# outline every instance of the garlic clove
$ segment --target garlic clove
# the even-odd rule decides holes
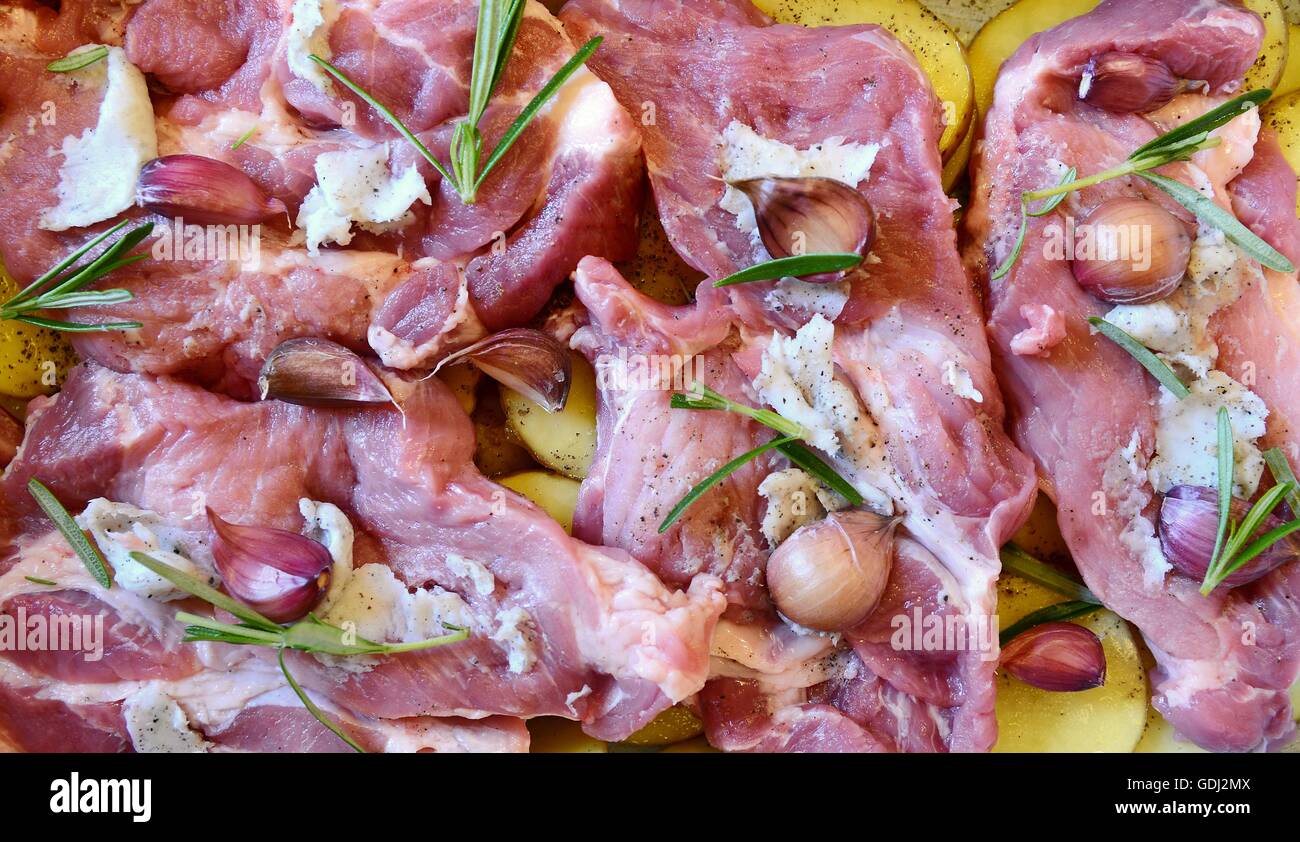
[[[1091,630],[1070,622],[1049,622],[1028,629],[1014,637],[1002,650],[999,663],[1000,668],[1029,685],[1052,692],[1077,692],[1102,686],[1105,682],[1106,660],[1101,641]]]
[[[333,560],[325,546],[299,534],[274,528],[240,525],[227,522],[208,507],[207,514],[213,534],[212,548],[214,560],[226,591],[275,622],[287,623],[304,617],[324,594],[329,584]]]
[[[1177,571],[1199,583],[1204,580],[1211,560],[1218,531],[1218,494],[1216,490],[1204,487],[1182,485],[1169,489],[1161,504],[1158,525],[1159,539],[1164,556]],[[1256,580],[1300,555],[1300,541],[1293,534],[1275,543],[1226,578],[1221,587],[1237,587]],[[1239,523],[1249,510],[1250,503],[1235,497],[1230,504],[1231,521]],[[1257,537],[1283,524],[1284,520],[1269,514],[1253,537]]]
[[[196,224],[256,224],[276,215],[288,213],[282,200],[268,197],[244,172],[222,161],[194,154],[179,154],[153,159],[142,168],[138,182],[136,203],[149,212],[168,217],[181,217]]]
[[[567,349],[550,335],[534,329],[514,328],[501,331],[479,342],[457,351],[440,361],[434,371],[465,361],[471,363],[490,377],[542,406],[550,413],[564,409],[572,380],[572,362]]]
[[[876,608],[886,587],[892,566],[896,518],[886,518],[866,510],[846,510],[828,514],[826,518],[799,528],[779,546],[769,559],[766,570],[767,583],[772,600],[782,615],[798,625],[824,632],[841,631],[859,624]]]
[[[728,183],[748,197],[754,206],[757,225],[763,244],[773,259],[806,254],[833,253],[867,254],[873,244],[876,232],[875,214],[868,200],[854,188],[833,179],[814,177],[781,178],[766,177]],[[841,279],[844,273],[825,273],[801,278],[810,282],[831,282]]]
[[[261,399],[274,398],[285,402],[314,407],[351,407],[394,402],[390,391],[362,358],[343,345],[320,338],[300,338],[284,341],[272,351],[263,365],[258,380]]]
[[[1086,65],[1080,85],[1079,99],[1114,113],[1147,113],[1163,107],[1185,88],[1185,84],[1176,77],[1163,62],[1148,57],[1130,53],[1110,52],[1095,57]]]
[[[1072,266],[1076,280],[1083,289],[1103,301],[1120,304],[1144,304],[1165,298],[1177,288],[1187,272],[1192,242],[1187,229],[1181,221],[1152,201],[1134,198],[1117,198],[1103,202],[1088,213],[1077,227],[1091,236],[1090,254],[1081,240],[1077,244]]]

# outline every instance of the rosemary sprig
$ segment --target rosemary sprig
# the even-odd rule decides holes
[[[1089,323],[1101,334],[1115,343],[1128,353],[1166,388],[1180,400],[1190,395],[1190,390],[1173,371],[1157,356],[1124,330],[1100,317],[1088,318]]]
[[[1074,601],[1101,604],[1100,600],[1082,583],[1062,572],[1044,563],[1013,543],[1009,543],[1002,548],[1000,555],[1004,570],[1034,582],[1069,597]]]
[[[1103,607],[1100,603],[1083,601],[1070,601],[1051,605],[1033,612],[1027,615],[1001,632],[999,636],[1000,645],[1005,646],[1018,635],[1032,628],[1045,623],[1063,621],[1073,619],[1094,613]]]
[[[1276,482],[1280,483],[1287,482],[1291,483],[1293,490],[1285,497],[1293,517],[1300,517],[1300,486],[1300,482],[1293,471],[1285,454],[1280,447],[1275,447],[1263,452],[1264,460]]]
[[[249,140],[257,132],[259,127],[255,124],[234,141],[230,148],[231,152],[238,149]]]
[[[760,281],[775,280],[787,277],[799,277],[843,270],[853,268],[863,261],[862,255],[851,253],[819,253],[784,257],[763,262],[746,268],[714,282],[713,287],[718,288],[738,284]]]
[[[1054,198],[1113,179],[1128,176],[1138,176],[1148,181],[1169,195],[1205,223],[1222,231],[1226,237],[1263,265],[1280,272],[1295,272],[1292,262],[1201,193],[1176,181],[1149,171],[1174,162],[1188,160],[1194,153],[1219,145],[1219,139],[1210,136],[1213,131],[1271,97],[1271,90],[1263,89],[1245,93],[1166,133],[1139,147],[1124,161],[1112,168],[1081,178],[1073,177],[1074,170],[1060,183],[1052,187],[1022,193],[1021,201],[1022,216],[1020,234],[1012,254],[990,277],[995,281],[1008,273],[1021,253],[1027,225],[1026,216],[1041,216],[1056,206],[1031,213],[1028,208],[1031,202]]]
[[[309,699],[290,673],[284,659],[285,649],[342,656],[398,653],[436,647],[465,640],[469,634],[466,628],[447,626],[453,633],[430,639],[398,644],[381,644],[358,637],[311,614],[295,623],[285,626],[276,623],[250,607],[213,588],[209,584],[140,552],[131,552],[132,559],[187,593],[230,613],[240,620],[241,624],[228,624],[212,618],[179,611],[174,618],[185,625],[184,642],[216,642],[237,645],[254,645],[276,649],[279,666],[290,686],[309,712],[326,727],[359,752],[364,751],[345,731]]]
[[[57,587],[58,583],[48,579],[30,576],[24,576],[24,579],[32,583],[44,586]]]
[[[1067,198],[1064,192],[1048,198],[1042,207],[1036,210],[1029,210],[1029,201],[1022,194],[1021,203],[1022,216],[1019,231],[1012,251],[1002,265],[997,268],[991,276],[991,280],[999,280],[1007,274],[1018,259],[1023,249],[1028,229],[1028,218],[1045,216],[1053,211]],[[1062,178],[1058,186],[1066,184],[1074,180],[1077,175],[1077,168],[1071,167]]]
[[[408,141],[456,190],[465,204],[473,204],[484,181],[524,130],[559,89],[598,48],[604,38],[598,36],[587,42],[532,99],[516,118],[483,163],[483,139],[478,125],[501,78],[513,48],[524,10],[524,0],[481,0],[471,72],[468,115],[453,130],[449,152],[450,166],[444,166],[392,112],[328,61],[316,55],[309,57],[374,109]]]
[[[95,545],[87,537],[69,513],[50,490],[34,476],[27,482],[28,490],[42,510],[68,542],[76,554],[99,585],[107,590],[112,587],[112,579],[106,562]]]
[[[753,407],[733,401],[699,382],[692,382],[690,394],[674,393],[670,399],[670,407],[678,409],[733,412],[751,418],[781,434],[781,436],[736,457],[690,490],[673,508],[661,523],[657,532],[661,534],[668,530],[686,509],[724,478],[764,453],[776,449],[797,465],[833,489],[855,506],[863,504],[863,498],[857,490],[811,450],[798,442],[809,434],[803,427],[771,410]]]
[[[45,66],[48,71],[60,73],[75,71],[91,65],[105,58],[109,52],[108,46],[97,45],[89,49],[78,49],[59,59],[50,62]]]
[[[1286,523],[1252,540],[1253,536],[1284,498],[1296,491],[1295,481],[1282,474],[1294,475],[1280,453],[1286,471],[1274,473],[1275,485],[1259,497],[1239,523],[1232,523],[1230,507],[1234,466],[1233,437],[1229,415],[1225,407],[1220,407],[1218,413],[1218,507],[1219,521],[1214,550],[1200,589],[1201,594],[1207,596],[1230,576],[1275,543],[1300,529],[1300,517]]]
[[[782,436],[765,443],[731,460],[693,488],[675,504],[658,528],[659,535],[666,532],[681,515],[688,508],[709,490],[739,468],[761,455],[796,440],[795,436]]]
[[[132,300],[132,292],[123,289],[91,290],[84,289],[111,272],[147,258],[146,254],[130,254],[152,231],[154,223],[147,223],[128,231],[96,257],[79,263],[89,252],[126,226],[128,222],[122,221],[100,234],[62,260],[0,306],[0,320],[14,320],[41,327],[68,332],[94,332],[140,328],[140,322],[119,322],[96,324],[68,322],[35,315],[35,311],[116,304]]]

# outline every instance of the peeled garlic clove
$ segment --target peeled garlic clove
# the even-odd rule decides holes
[[[805,254],[832,253],[866,254],[873,244],[876,232],[875,214],[868,200],[853,188],[833,179],[814,177],[786,178],[766,177],[729,183],[748,197],[754,206],[757,225],[763,244],[773,259]],[[801,278],[811,282],[827,282],[839,280],[843,273],[824,273]]]
[[[769,559],[766,574],[770,595],[780,613],[798,625],[819,631],[834,632],[853,627],[867,618],[878,604],[887,584],[892,564],[896,519],[885,518],[864,509],[829,513],[825,519],[799,528],[779,546]]]
[[[142,168],[137,187],[137,204],[152,213],[168,217],[181,217],[196,224],[254,224],[287,212],[284,203],[278,199],[270,198],[242,171],[222,161],[194,154],[180,154],[153,159]]]
[[[566,404],[572,378],[572,361],[564,346],[548,334],[530,328],[515,328],[499,332],[479,342],[457,351],[440,361],[435,370],[467,360],[490,377],[542,406],[549,412],[560,411]]]
[[[275,622],[286,623],[304,617],[319,600],[328,587],[333,560],[324,546],[300,534],[274,528],[238,525],[223,520],[209,507],[207,513],[213,536],[212,548],[214,560],[226,591]]]
[[[1216,490],[1204,487],[1181,485],[1170,489],[1163,499],[1159,513],[1158,532],[1162,550],[1166,558],[1179,572],[1197,582],[1203,582],[1210,563],[1218,530],[1218,495]],[[1276,542],[1226,578],[1222,586],[1235,587],[1254,581],[1300,555],[1300,542],[1293,534]],[[1230,504],[1231,522],[1240,522],[1249,510],[1251,504],[1235,497]],[[1269,514],[1252,539],[1284,524],[1280,518]]]
[[[263,365],[258,380],[261,399],[274,398],[285,402],[314,407],[350,407],[393,402],[392,395],[380,379],[358,355],[338,343],[318,338],[297,338],[282,343],[273,350]]]
[[[1076,229],[1088,232],[1092,239],[1092,253],[1088,255],[1085,243],[1076,237],[1076,254],[1072,266],[1076,280],[1085,291],[1106,302],[1122,304],[1144,304],[1165,298],[1176,289],[1186,274],[1191,252],[1191,238],[1182,222],[1155,203],[1138,198],[1115,198],[1102,203],[1088,213]]]
[[[1114,113],[1146,113],[1164,106],[1183,90],[1184,85],[1161,61],[1131,53],[1110,52],[1094,57],[1086,67],[1080,84],[1079,99]]]
[[[1101,641],[1091,630],[1070,622],[1049,622],[1028,629],[1015,637],[1002,649],[999,666],[1018,679],[1040,689],[1057,692],[1073,692],[1086,690],[1105,685],[1106,660]]]

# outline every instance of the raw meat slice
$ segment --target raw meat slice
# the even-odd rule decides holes
[[[319,50],[396,112],[443,161],[454,123],[464,115],[477,6],[467,0],[359,2],[150,0],[134,6],[107,43],[124,44],[127,57],[159,86],[153,95],[159,154],[194,153],[231,163],[290,208],[289,219],[272,219],[248,233],[237,261],[213,244],[216,225],[172,231],[175,256],[148,242],[157,258],[113,273],[111,284],[134,292],[132,303],[72,312],[76,320],[141,320],[139,334],[77,337],[79,351],[119,370],[185,375],[240,395],[274,338],[322,334],[358,348],[369,341],[387,365],[405,368],[429,365],[450,347],[532,318],[583,255],[631,256],[642,182],[638,133],[605,84],[584,68],[573,75],[486,180],[474,204],[465,204],[423,159],[365,104],[306,61],[305,50]],[[42,209],[53,206],[59,163],[46,152],[95,124],[101,96],[43,68],[49,60],[87,42],[89,28],[78,24],[98,7],[90,0],[68,0],[57,18],[47,8],[24,4],[0,16],[0,74],[11,83],[0,97],[0,184],[11,199],[0,213],[0,251],[18,280],[31,279],[107,224],[55,233],[38,227]],[[321,154],[385,149],[394,174],[415,166],[432,193],[432,207],[418,200],[397,224],[354,228],[351,246],[334,256],[337,273],[302,272],[301,234],[288,226],[317,178],[314,168]],[[509,68],[481,125],[489,149],[531,97],[574,51],[556,20],[538,3],[529,3]],[[308,44],[300,44],[305,10],[317,5],[326,12]],[[387,253],[395,265],[390,274],[375,281],[373,253]],[[201,249],[186,260],[180,255],[197,237]]]
[[[873,25],[808,29],[773,24],[749,4],[730,0],[573,0],[560,15],[577,40],[601,33],[622,47],[593,57],[592,66],[629,110],[645,113],[643,139],[658,208],[669,238],[688,263],[715,278],[769,257],[722,179],[747,166],[746,175],[829,175],[851,183],[872,201],[881,229],[871,256],[844,284],[814,287],[788,281],[731,287],[724,293],[702,284],[696,309],[668,310],[638,297],[597,259],[580,263],[575,287],[590,315],[572,341],[595,360],[628,351],[703,355],[703,366],[740,400],[772,336],[810,325],[816,313],[836,320],[833,353],[836,380],[852,389],[866,423],[854,426],[847,449],[880,456],[873,471],[840,459],[840,469],[876,490],[876,502],[904,514],[894,584],[917,604],[948,604],[973,631],[994,612],[998,549],[1026,515],[1033,496],[1032,466],[1002,433],[1003,407],[989,365],[978,300],[958,258],[951,209],[940,182],[938,104],[915,58],[890,35]],[[679,577],[699,568],[735,579],[725,626],[744,642],[715,653],[715,681],[740,681],[762,709],[742,726],[730,705],[709,703],[713,682],[702,697],[706,726],[715,742],[734,749],[985,750],[995,741],[991,657],[972,646],[961,652],[902,651],[881,641],[872,628],[853,630],[839,648],[793,646],[762,591],[761,572],[768,548],[759,523],[766,509],[755,491],[768,465],[735,477],[719,498],[637,552],[652,567]],[[604,389],[599,413],[597,459],[583,488],[576,522],[586,535],[629,548],[662,519],[669,498],[699,481],[706,470],[768,438],[768,432],[715,413],[667,414],[667,393],[627,395]],[[720,511],[731,516],[725,541],[705,551],[681,536],[709,533]],[[655,459],[664,441],[679,443],[680,459]],[[755,167],[789,168],[791,160],[805,162],[793,171],[758,172]],[[638,435],[644,418],[653,434]]]
[[[1020,259],[1006,278],[990,282],[987,275],[1008,256],[1020,223],[1020,193],[1060,179],[1060,165],[1088,174],[1115,164],[1160,131],[1146,116],[1108,113],[1078,101],[1074,90],[1090,57],[1111,51],[1139,53],[1166,64],[1176,76],[1206,81],[1209,96],[1186,94],[1154,117],[1198,114],[1234,90],[1257,53],[1263,32],[1260,20],[1234,3],[1159,1],[1136,5],[1110,0],[1094,11],[1032,38],[1003,67],[976,156],[966,261],[986,286],[990,333],[1001,380],[1007,390],[1016,440],[1034,457],[1057,506],[1061,528],[1087,585],[1111,608],[1140,628],[1158,663],[1153,675],[1154,704],[1182,734],[1213,750],[1276,748],[1295,734],[1286,691],[1300,671],[1300,613],[1294,599],[1300,568],[1290,564],[1247,586],[1202,597],[1194,581],[1168,572],[1154,537],[1156,494],[1146,471],[1155,453],[1159,386],[1119,347],[1089,332],[1086,317],[1106,315],[1109,306],[1082,292],[1065,260],[1053,260],[1044,243],[1061,212],[1079,217],[1108,197],[1137,194],[1161,202],[1185,219],[1188,215],[1143,181],[1119,179],[1076,193],[1053,216],[1032,220]],[[1265,271],[1243,256],[1244,284],[1237,302],[1218,311],[1209,323],[1209,335],[1219,346],[1217,368],[1254,389],[1270,410],[1262,446],[1282,446],[1293,461],[1300,455],[1292,374],[1298,346],[1293,326],[1299,307],[1295,276]],[[1293,216],[1295,180],[1266,132],[1256,141],[1257,120],[1246,115],[1228,126],[1233,141],[1168,169],[1168,174],[1193,184],[1204,173],[1217,200],[1293,260],[1300,257],[1300,225]],[[1065,335],[1037,355],[1016,352],[1031,307],[1048,306],[1062,321]]]
[[[698,577],[687,594],[670,590],[624,552],[582,545],[526,500],[482,477],[471,464],[472,428],[451,392],[436,379],[392,384],[402,407],[353,411],[313,410],[272,401],[243,404],[171,380],[118,374],[88,363],[76,369],[58,397],[33,401],[25,446],[0,483],[0,517],[7,551],[0,563],[0,607],[41,588],[23,577],[46,578],[134,617],[129,646],[111,646],[97,665],[8,659],[9,688],[25,698],[36,683],[40,700],[121,702],[125,687],[108,674],[162,682],[199,704],[214,666],[235,662],[271,675],[255,688],[259,695],[280,687],[269,653],[205,643],[190,661],[181,660],[170,606],[139,597],[125,588],[99,589],[52,532],[25,490],[27,479],[37,475],[75,512],[96,496],[154,511],[185,536],[199,565],[206,536],[204,505],[235,521],[301,531],[300,498],[334,503],[356,529],[352,581],[392,582],[389,591],[361,588],[358,599],[325,616],[337,622],[381,622],[380,632],[402,622],[402,603],[375,615],[365,613],[380,593],[399,600],[422,595],[472,627],[472,638],[455,646],[375,659],[349,669],[305,655],[290,659],[303,685],[343,715],[359,719],[363,730],[392,720],[413,728],[411,717],[559,715],[577,719],[595,736],[619,740],[701,687],[707,674],[707,639],[724,603],[716,578]]]

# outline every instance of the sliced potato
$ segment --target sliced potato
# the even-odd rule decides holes
[[[1243,89],[1276,88],[1288,61],[1289,49],[1289,28],[1278,0],[1244,0],[1244,5],[1260,16],[1265,26],[1265,37],[1259,56],[1244,78]]]
[[[502,485],[511,489],[528,498],[564,527],[566,532],[572,533],[572,524],[580,483],[576,480],[547,471],[537,470],[530,470],[502,477],[497,481]]]
[[[1287,59],[1280,77],[1273,90],[1275,99],[1283,97],[1300,90],[1300,25],[1294,24],[1288,24],[1288,48]]]
[[[1178,738],[1174,729],[1154,707],[1148,706],[1148,718],[1142,737],[1134,751],[1140,753],[1208,753],[1190,741]]]
[[[463,363],[445,368],[439,372],[438,377],[454,394],[467,414],[473,414],[476,407],[477,387],[482,375],[473,365]]]
[[[994,88],[1001,65],[1031,36],[1092,10],[1101,0],[1020,0],[986,23],[977,34],[969,46],[968,57],[974,87],[976,104],[980,115],[986,114],[992,101]]]
[[[938,99],[943,104],[946,124],[939,146],[945,160],[955,151],[965,136],[973,115],[972,83],[963,46],[955,34],[935,14],[915,0],[754,0],[756,6],[778,22],[811,26],[826,25],[877,24],[887,29],[912,50],[929,77]]]
[[[489,477],[496,477],[537,468],[536,463],[527,449],[517,442],[509,432],[496,383],[485,379],[480,387],[472,417],[476,435],[475,463],[483,474]]]
[[[662,749],[661,753],[722,753],[717,749],[710,745],[704,737],[699,737],[684,742],[673,744]]]
[[[1039,494],[1028,519],[1011,539],[1015,544],[1040,560],[1061,562],[1072,566],[1071,556],[1068,546],[1060,533],[1055,506],[1045,494]]]
[[[1262,112],[1264,123],[1276,132],[1284,156],[1294,172],[1300,175],[1300,91],[1267,103]],[[1300,214],[1300,196],[1297,196],[1297,214]]]
[[[975,127],[972,125],[956,150],[943,164],[942,178],[944,190],[949,192],[967,176],[969,164],[976,132]]]
[[[1020,0],[984,25],[969,46],[969,63],[974,85],[976,103],[980,116],[986,113],[992,101],[994,88],[1001,65],[1031,36],[1088,12],[1097,6],[1100,0]],[[1277,0],[1245,0],[1245,5],[1260,15],[1267,29],[1258,59],[1245,76],[1244,89],[1272,87],[1280,76],[1287,59],[1288,46],[1287,25]]]
[[[652,196],[648,195],[640,220],[640,235],[636,257],[617,265],[621,274],[640,292],[660,302],[672,305],[686,304],[692,300],[694,290],[705,276],[685,263],[671,245],[663,228]]]
[[[1114,613],[1103,609],[1076,622],[1094,631],[1102,641],[1107,661],[1106,685],[1090,690],[1065,694],[1036,689],[1004,673],[997,674],[997,716],[1000,734],[994,752],[1132,752],[1141,738],[1146,722],[1148,687],[1137,643],[1128,625]],[[999,581],[998,616],[1003,629],[1033,611],[1066,600],[1061,595],[1021,578],[1005,574]]]
[[[527,721],[527,725],[530,735],[530,753],[607,753],[608,747],[606,743],[591,737],[584,733],[577,722],[558,717],[538,717]]]
[[[75,352],[65,337],[57,332],[16,321],[0,321],[0,394],[18,398],[29,398],[54,392],[76,360]],[[19,287],[0,264],[0,301],[7,300],[18,293]]]
[[[593,369],[581,355],[573,353],[573,378],[567,403],[563,410],[553,413],[514,391],[502,386],[500,391],[502,404],[510,430],[541,464],[579,481],[584,478],[594,456],[595,444],[596,387]]]
[[[701,735],[703,731],[703,724],[693,711],[683,705],[675,705],[662,712],[652,721],[627,739],[626,743],[638,746],[666,746],[682,742]]]

